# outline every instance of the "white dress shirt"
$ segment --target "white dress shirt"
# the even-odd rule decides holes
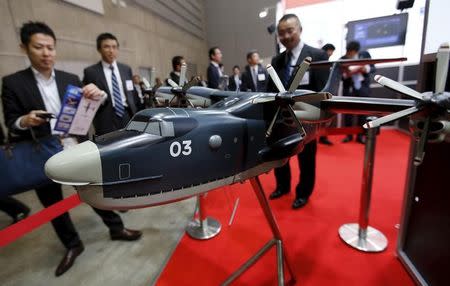
[[[108,86],[110,92],[110,96],[112,101],[113,106],[115,106],[115,100],[113,95],[112,78],[112,72],[110,68],[111,64],[114,67],[114,73],[118,82],[119,88],[121,94],[122,102],[123,106],[126,107],[128,106],[126,99],[126,97],[124,91],[123,84],[117,64],[115,60],[112,64],[105,63],[107,62],[102,61],[102,63],[103,69]]]
[[[217,69],[219,73],[219,76],[222,77],[223,75],[222,71],[218,63],[217,63],[213,61],[210,62],[217,68]]]
[[[293,66],[297,65],[297,62],[302,50],[304,46],[304,44],[301,40],[298,45],[294,48],[291,51],[292,54],[291,61],[290,65]]]

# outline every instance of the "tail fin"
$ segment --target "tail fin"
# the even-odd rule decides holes
[[[332,94],[334,96],[336,96],[338,92],[341,79],[342,76],[341,65],[339,62],[335,62],[332,66],[327,82],[325,86],[321,91],[322,92],[328,92]]]

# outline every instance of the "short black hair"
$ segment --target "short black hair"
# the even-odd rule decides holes
[[[216,46],[212,47],[209,49],[209,59],[212,59],[212,57],[216,52],[217,48],[218,49],[220,48]]]
[[[174,56],[172,59],[172,67],[174,71],[176,67],[176,66],[181,65],[181,61],[185,58],[182,56]]]
[[[360,43],[357,41],[351,41],[347,43],[346,50],[349,51],[354,51],[359,52],[360,48]]]
[[[278,23],[284,22],[290,19],[295,19],[298,23],[300,28],[302,28],[302,27],[301,23],[297,15],[293,14],[286,14],[284,15],[283,15],[281,19],[280,19]]]
[[[236,68],[240,70],[240,69],[239,65],[234,65],[232,70],[234,70]]]
[[[47,35],[52,37],[56,44],[56,38],[54,33],[52,29],[46,24],[42,22],[34,21],[36,22],[30,21],[25,23],[24,23],[20,29],[20,35],[21,43],[26,46],[29,44],[33,35],[39,33]]]
[[[113,34],[109,33],[103,33],[99,35],[98,36],[96,40],[97,50],[100,50],[102,42],[105,40],[115,40],[116,42],[118,47],[119,47],[119,43],[118,40]]]
[[[334,45],[330,43],[325,44],[322,48],[322,50],[326,51],[328,50],[332,50],[334,51],[336,49]]]
[[[251,50],[247,53],[246,58],[247,60],[251,58],[253,54],[257,53],[259,52],[255,49],[253,50]]]

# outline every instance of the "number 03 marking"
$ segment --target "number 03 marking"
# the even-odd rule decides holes
[[[170,145],[170,149],[169,149],[171,157],[177,157],[181,155],[182,154],[186,156],[190,155],[192,153],[191,140],[185,140],[187,141],[182,141],[182,143],[175,141]]]

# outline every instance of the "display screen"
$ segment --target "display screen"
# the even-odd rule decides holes
[[[361,20],[348,22],[347,25],[348,30],[347,37],[347,43],[351,41],[358,41],[364,50],[372,48],[385,47],[399,45],[404,45],[407,27],[408,17],[408,13],[403,13],[395,15]]]

